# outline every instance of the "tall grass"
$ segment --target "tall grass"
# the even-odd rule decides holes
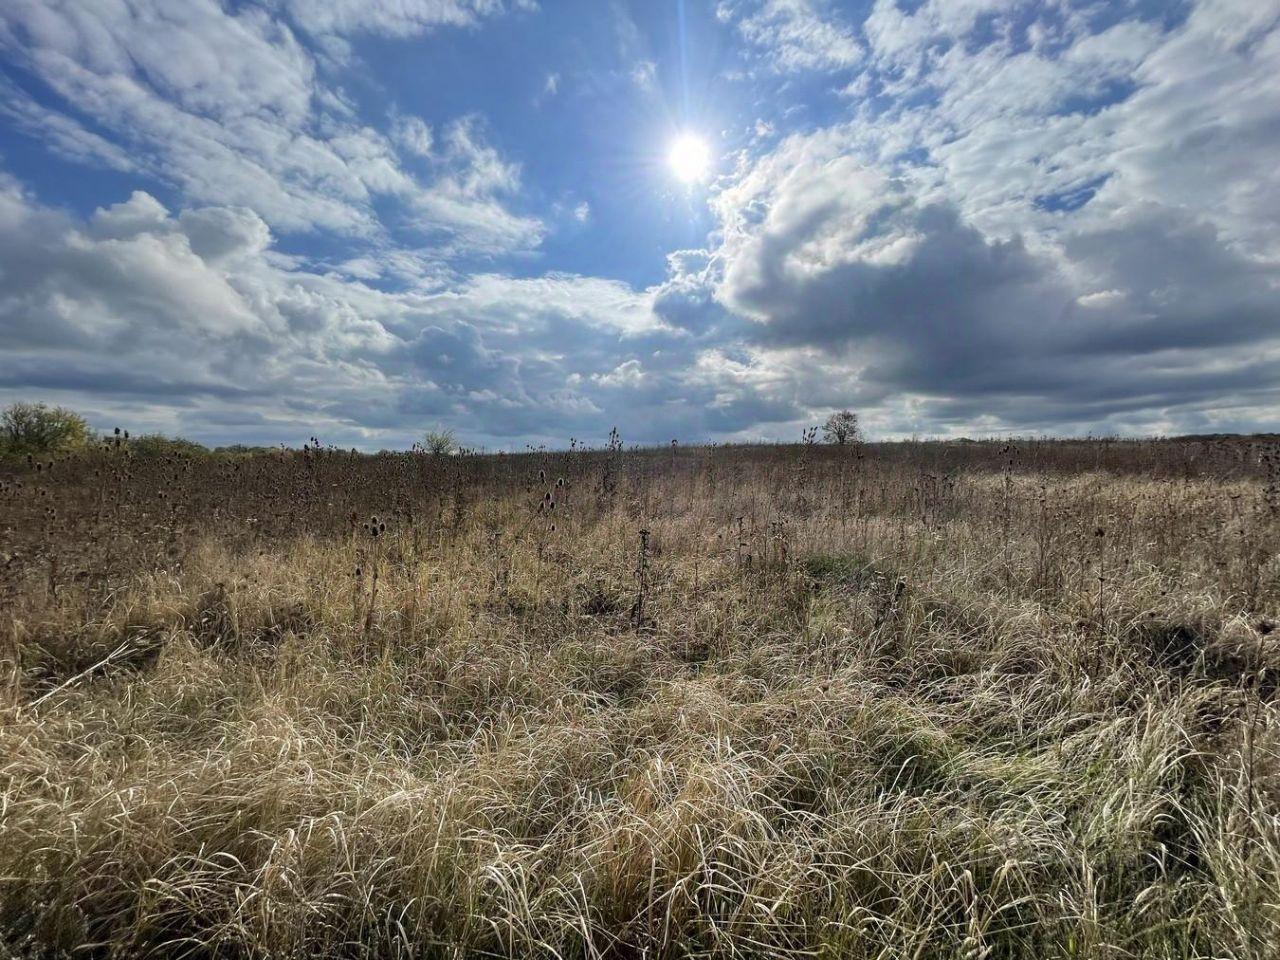
[[[315,956],[1275,957],[1280,937],[1279,531],[1269,445],[1060,445],[624,450],[493,458],[361,457],[320,450],[245,458],[146,458],[112,450],[4,480],[3,699],[0,715],[0,945],[12,955]]]

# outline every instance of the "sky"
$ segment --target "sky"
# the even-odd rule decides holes
[[[0,404],[27,399],[74,407],[96,426],[183,436],[204,442],[406,448],[429,429],[452,429],[465,445],[492,450],[602,442],[615,426],[627,443],[790,440],[841,407],[857,411],[869,436],[1135,435],[1278,430],[1280,416],[1280,0],[5,0],[0,5]]]

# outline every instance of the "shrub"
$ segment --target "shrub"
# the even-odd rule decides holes
[[[86,446],[90,442],[91,432],[87,421],[81,416],[64,407],[50,407],[42,403],[19,403],[10,404],[0,415],[0,455],[9,457],[36,456],[65,452]]]
[[[278,453],[280,448],[258,445],[238,444],[224,445],[213,448],[214,453],[227,455],[244,456]]]
[[[209,449],[201,444],[181,437],[169,437],[159,434],[148,434],[136,438],[130,441],[130,449],[136,454],[147,456],[197,456],[209,453]]]

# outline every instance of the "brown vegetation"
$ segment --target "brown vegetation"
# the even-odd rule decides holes
[[[1269,439],[669,448],[487,457],[390,454],[371,457],[318,449],[243,457],[131,452],[128,442],[54,461],[18,463],[0,478],[0,951],[18,955],[381,956],[1271,957],[1280,938],[1280,630],[1280,445]]]

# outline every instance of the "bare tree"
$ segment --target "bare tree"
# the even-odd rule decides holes
[[[424,434],[421,446],[424,451],[437,456],[451,454],[457,449],[456,436],[452,430],[442,427],[438,427]]]
[[[826,442],[841,445],[846,445],[860,442],[862,438],[858,423],[858,418],[856,414],[846,409],[831,414],[823,425],[823,435]]]

